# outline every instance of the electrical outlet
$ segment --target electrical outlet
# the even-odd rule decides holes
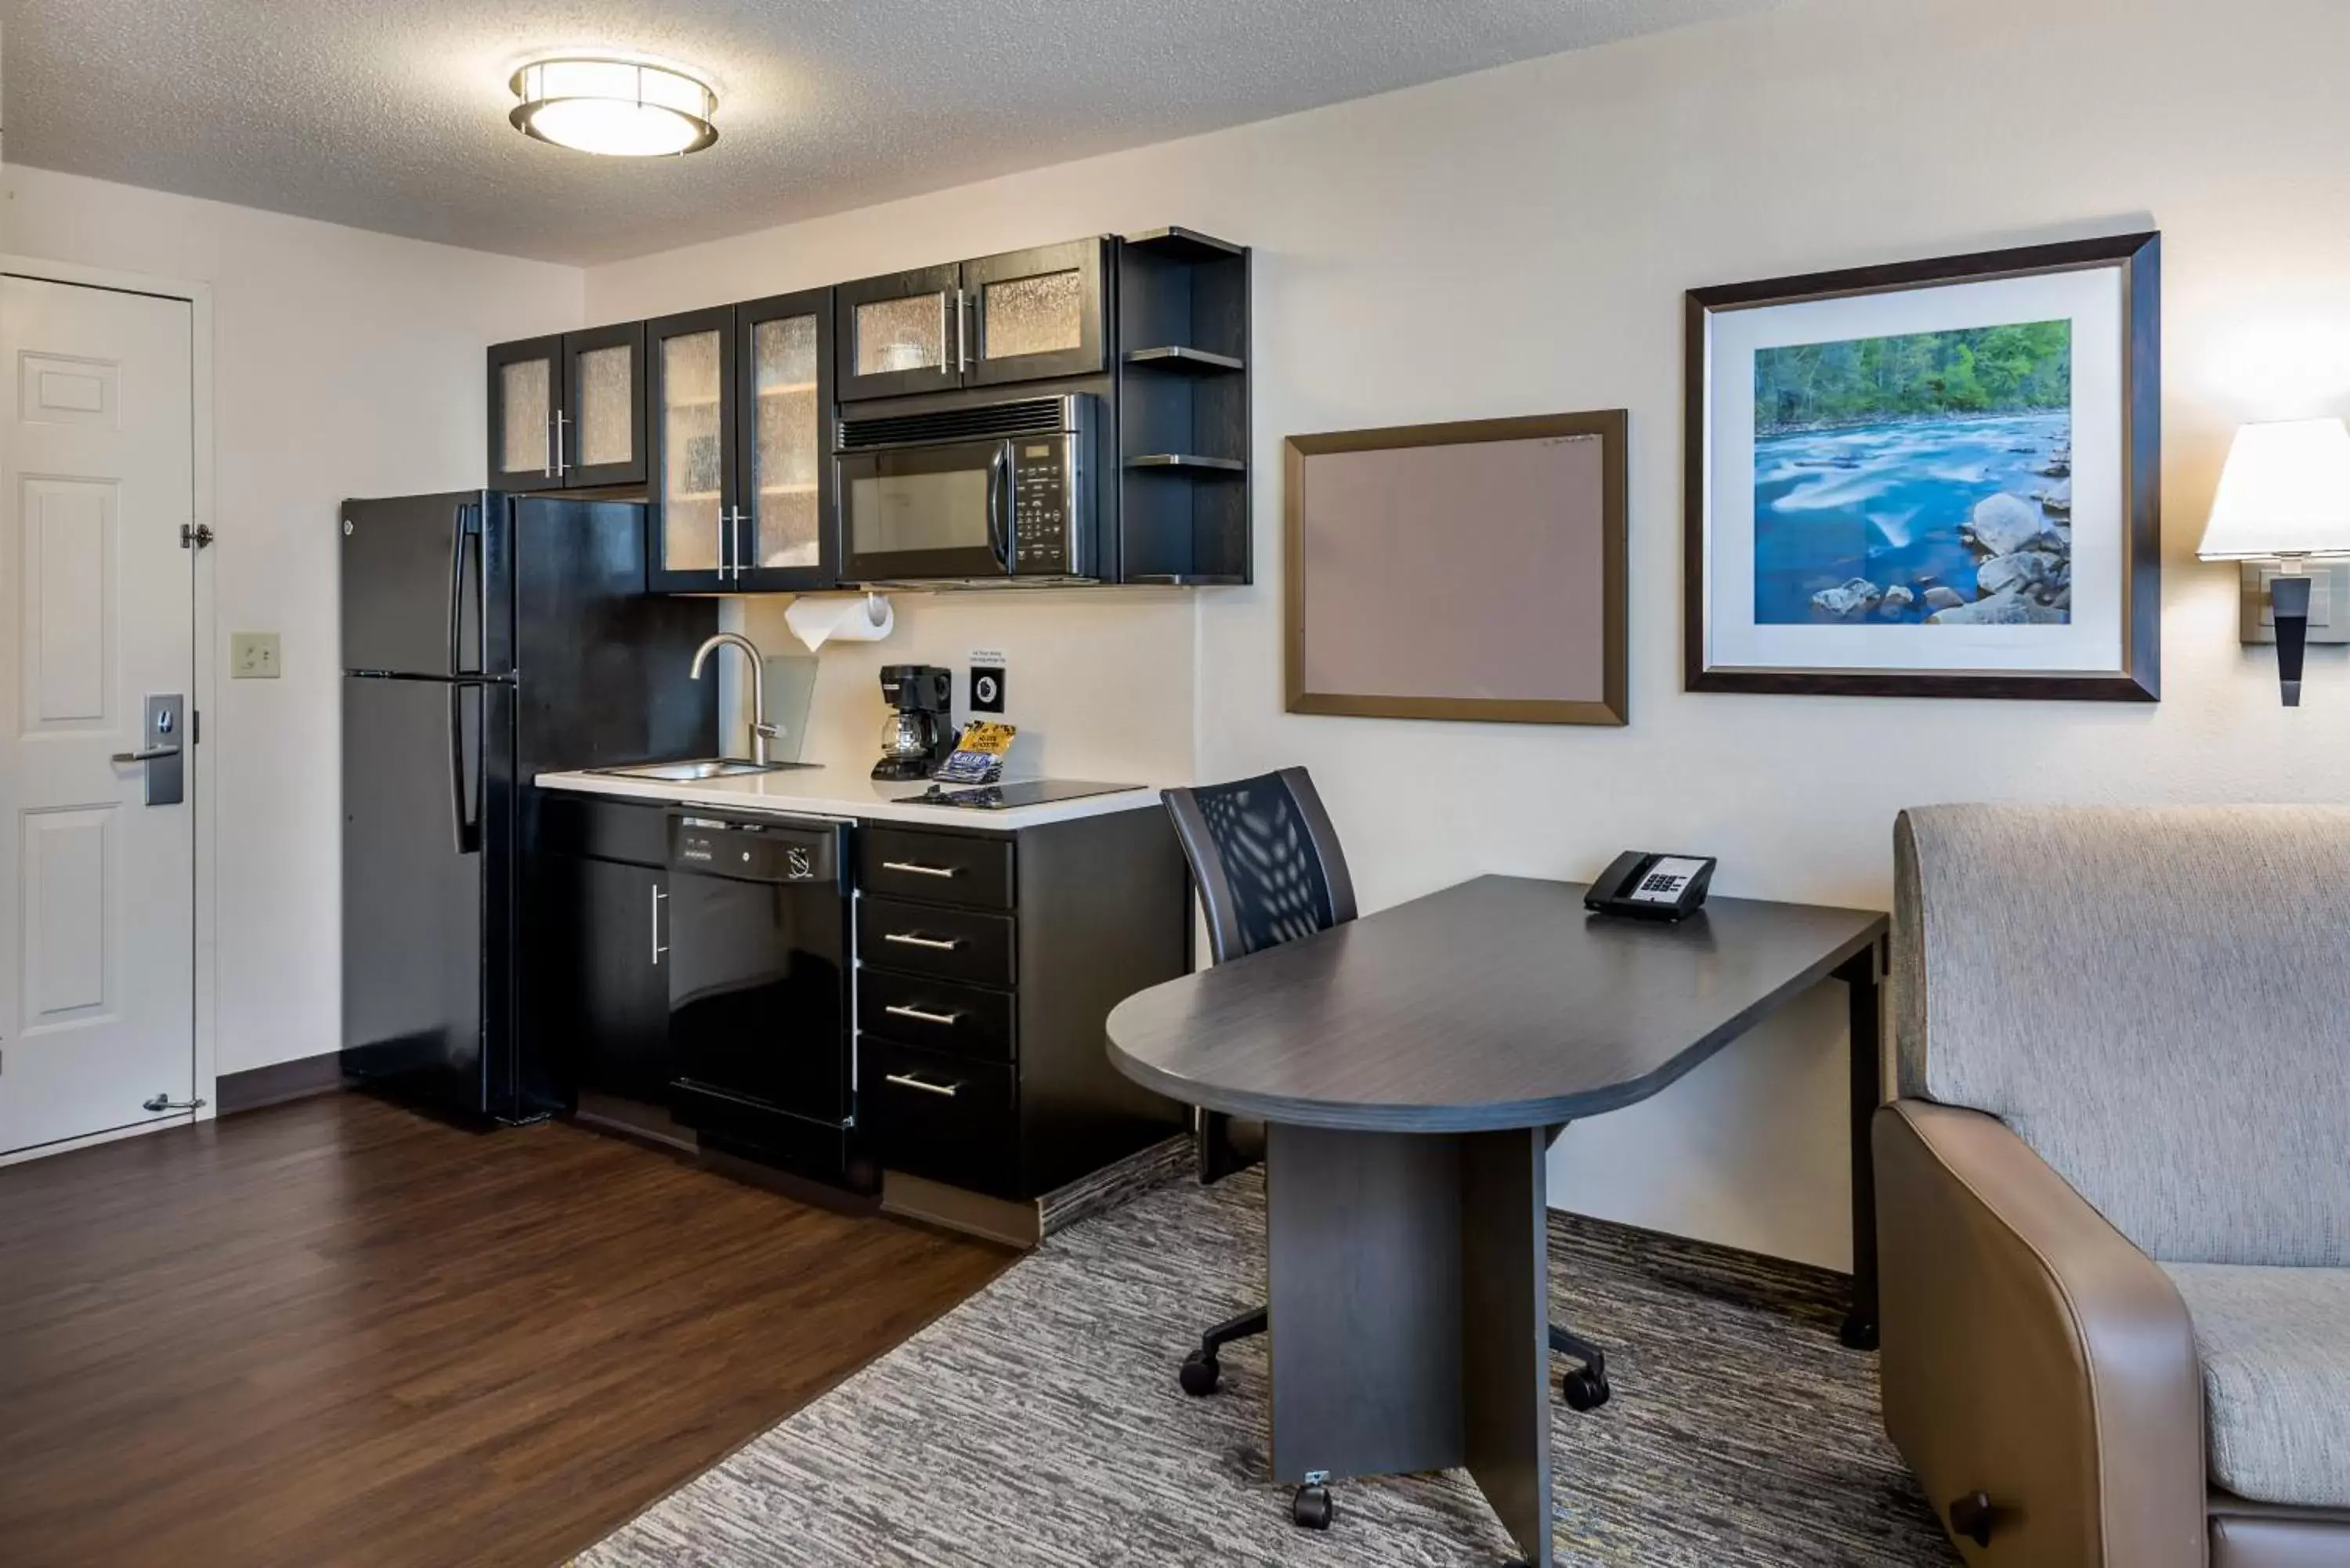
[[[235,632],[231,635],[231,679],[257,679],[275,680],[280,676],[280,653],[279,634],[273,632]]]

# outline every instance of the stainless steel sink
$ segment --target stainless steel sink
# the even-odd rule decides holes
[[[708,758],[590,769],[591,774],[670,782],[691,782],[814,767],[820,764],[795,762],[759,762],[737,758]]]

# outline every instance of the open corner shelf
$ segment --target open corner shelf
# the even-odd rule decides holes
[[[1129,470],[1186,471],[1222,474],[1244,474],[1248,466],[1244,461],[1186,453],[1152,453],[1127,457],[1123,465]]]
[[[1125,244],[1170,260],[1191,262],[1226,259],[1245,254],[1245,247],[1180,226],[1172,225],[1126,236]]]
[[[1183,346],[1167,346],[1136,349],[1125,355],[1125,363],[1131,366],[1196,377],[1223,376],[1243,373],[1245,369],[1244,361],[1238,358]]]

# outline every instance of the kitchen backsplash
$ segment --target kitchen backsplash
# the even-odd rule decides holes
[[[884,715],[878,671],[887,664],[926,663],[952,670],[956,722],[968,721],[970,654],[982,648],[1005,656],[1006,720],[1020,728],[1011,764],[1014,774],[1162,784],[1191,782],[1196,624],[1191,597],[1182,591],[1124,588],[1032,594],[1012,590],[893,594],[897,629],[879,642],[828,644],[814,656],[814,681],[803,733],[785,735],[782,755],[862,771],[878,756],[877,735]],[[809,657],[784,624],[788,597],[730,598],[721,622],[749,636],[770,658],[770,717],[789,726],[789,687],[776,680],[790,656]],[[739,754],[745,744],[747,685],[730,660],[727,689],[736,707],[727,750]]]

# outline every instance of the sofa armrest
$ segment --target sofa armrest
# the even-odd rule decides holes
[[[1905,1099],[1881,1108],[1874,1123],[1881,1272],[1882,1393],[1885,1425],[1947,1524],[1952,1501],[1980,1491],[1991,1501],[1990,1547],[1960,1540],[1966,1561],[2009,1568],[2107,1564],[2114,1568],[2200,1568],[2205,1557],[2205,1470],[2200,1376],[2189,1314],[2173,1283],[2002,1122],[1981,1113]]]

